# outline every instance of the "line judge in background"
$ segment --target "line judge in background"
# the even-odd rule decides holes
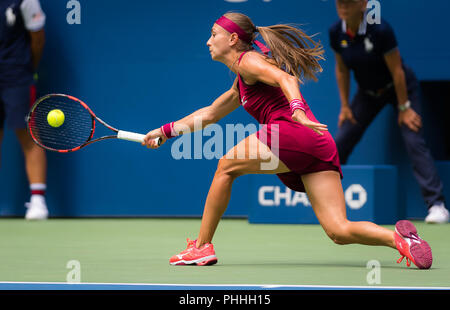
[[[341,104],[341,110],[339,115],[338,124],[339,129],[335,138],[340,158],[341,164],[345,164],[352,151],[363,135],[366,129],[381,110],[388,104],[392,104],[398,118],[398,123],[406,148],[409,157],[412,163],[414,175],[421,189],[422,195],[428,207],[428,214],[424,220],[428,223],[447,223],[449,219],[449,213],[445,206],[442,183],[435,166],[434,161],[423,137],[421,115],[421,108],[419,83],[413,71],[403,63],[394,33],[390,25],[381,18],[381,23],[368,24],[366,16],[367,0],[336,0],[337,12],[340,19],[329,29],[330,43],[335,53],[336,61],[336,75]],[[350,71],[353,71],[355,79],[358,85],[358,90],[353,100],[349,103],[350,83]]]
[[[45,21],[45,15],[38,0],[0,0],[0,144],[3,139],[5,124],[9,129],[14,130],[22,148],[25,159],[25,166],[31,193],[30,202],[25,204],[27,208],[25,218],[31,220],[40,220],[48,218],[48,212],[45,199],[46,183],[46,156],[45,151],[35,144],[28,133],[25,118],[32,104],[36,98],[36,90],[33,78],[41,58],[45,39],[44,29]]]

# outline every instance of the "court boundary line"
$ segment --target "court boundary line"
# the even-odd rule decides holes
[[[143,290],[222,290],[450,290],[450,286],[447,287],[443,286],[382,286],[377,285],[357,286],[333,285],[295,285],[273,284],[193,284],[181,283],[177,284],[169,283],[111,283],[89,282],[72,283],[68,282],[32,282],[0,281],[0,290],[9,289],[6,287],[14,287],[19,290],[26,287],[39,290],[47,290],[51,288],[41,288],[47,286],[52,286],[55,290],[62,289],[109,289],[119,289],[123,288]]]

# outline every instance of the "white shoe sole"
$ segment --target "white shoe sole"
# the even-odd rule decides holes
[[[449,218],[445,216],[441,216],[443,217],[435,217],[425,218],[425,222],[431,224],[445,224],[449,222]]]
[[[46,214],[36,214],[28,215],[28,213],[25,217],[26,220],[31,220],[29,221],[38,220],[44,220],[48,219],[48,213],[44,213]]]
[[[216,259],[216,255],[211,255],[209,256],[203,257],[199,259],[195,260],[188,261],[186,260],[182,260],[172,263],[169,264],[172,265],[188,265],[195,264],[206,261]]]

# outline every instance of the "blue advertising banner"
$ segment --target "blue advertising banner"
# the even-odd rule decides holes
[[[344,178],[342,182],[348,220],[356,221],[370,221],[379,224],[394,224],[398,219],[399,210],[398,197],[397,170],[395,166],[343,166]],[[292,191],[281,183],[276,176],[269,176],[265,178],[255,178],[252,192],[254,197],[248,219],[250,223],[279,224],[319,224],[306,193]]]
[[[37,96],[52,93],[66,93],[85,101],[97,115],[115,127],[144,134],[166,123],[178,120],[210,104],[232,86],[235,76],[226,66],[212,60],[206,44],[215,20],[227,11],[236,11],[249,15],[258,27],[282,23],[300,24],[304,31],[323,44],[325,55],[318,83],[308,81],[301,86],[301,91],[318,120],[326,124],[332,136],[336,134],[340,103],[335,74],[335,56],[329,44],[328,29],[338,18],[334,0],[172,0],[168,1],[70,0],[40,0],[46,19],[46,42],[38,73]],[[47,153],[47,201],[50,217],[141,216],[201,216],[205,200],[219,160],[233,145],[224,143],[220,149],[208,154],[208,140],[217,138],[218,130],[188,135],[192,142],[192,149],[179,149],[180,139],[173,139],[157,150],[149,150],[133,142],[110,141],[94,144],[72,154]],[[389,21],[395,31],[403,58],[414,70],[420,80],[450,79],[450,41],[445,39],[436,44],[436,38],[448,38],[447,19],[442,17],[450,8],[450,1],[437,1],[425,6],[423,0],[396,0],[392,1],[372,1],[371,12]],[[306,197],[286,190],[273,176],[244,176],[236,179],[229,207],[223,216],[248,216],[259,196],[265,204],[280,202],[280,206],[260,206],[258,213],[252,213],[252,221],[262,220],[263,212],[284,208],[289,216],[280,215],[279,221],[314,222],[311,206],[301,206]],[[393,171],[368,168],[363,172],[347,167],[343,184],[345,190],[354,202],[367,196],[367,203],[361,209],[348,209],[349,217],[355,219],[372,219],[389,222],[396,195],[389,191],[395,188]],[[392,106],[380,113],[371,125],[349,159],[348,165],[404,165],[407,157]],[[0,187],[0,216],[23,216],[30,192],[22,151],[14,131],[5,126],[1,144]],[[410,167],[399,171],[401,212],[408,216],[424,217],[427,209],[418,192]],[[256,126],[255,120],[241,107],[217,123],[225,134],[227,125]],[[360,184],[367,192],[362,194],[354,184]],[[410,190],[418,198],[411,200]],[[233,142],[238,143],[244,137],[237,137]],[[352,79],[352,95],[356,89]],[[252,190],[262,187],[261,192]]]

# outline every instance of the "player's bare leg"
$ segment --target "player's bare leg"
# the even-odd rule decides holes
[[[206,200],[200,230],[197,241],[197,248],[206,243],[210,243],[220,220],[228,205],[230,199],[233,181],[239,176],[247,174],[276,174],[290,171],[270,150],[265,144],[264,144],[253,134],[240,142],[232,149],[220,160]],[[264,164],[271,163],[276,163],[275,169],[266,170]]]
[[[359,244],[379,246],[387,246],[398,250],[401,257],[396,263],[400,263],[405,256],[409,267],[411,261],[420,269],[427,269],[431,267],[433,258],[431,248],[428,243],[419,236],[415,227],[412,223],[406,220],[398,221],[395,226],[395,232],[370,222],[361,221],[355,222],[349,221],[346,217],[346,212],[343,192],[339,173],[332,171],[322,171],[301,176],[313,209],[320,223],[327,234],[336,244]]]
[[[369,245],[378,245],[396,248],[394,238],[394,231],[382,227],[370,222],[353,222],[348,220],[346,216],[346,206],[339,173],[334,171],[322,171],[301,176],[304,185],[313,209],[320,223],[327,234],[336,244],[350,244],[355,243]]]

